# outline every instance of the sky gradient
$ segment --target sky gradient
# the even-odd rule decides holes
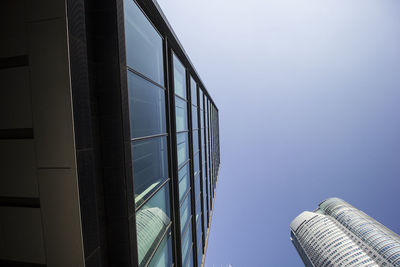
[[[158,0],[158,1],[219,109],[220,119],[221,165],[205,266],[291,266],[304,266],[289,239],[289,223],[302,211],[316,209],[319,202],[329,197],[339,197],[365,212],[396,232],[400,233],[399,193],[400,179],[400,1],[392,0],[250,0],[246,1],[228,0]]]

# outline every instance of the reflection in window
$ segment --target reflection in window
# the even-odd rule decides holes
[[[149,260],[151,255],[158,243],[164,235],[170,223],[169,196],[168,183],[158,192],[142,207],[136,213],[137,241],[138,249],[139,263],[142,267]]]
[[[182,133],[177,134],[177,147],[178,165],[179,167],[188,160],[189,156],[188,143],[188,133],[186,132]]]
[[[167,144],[166,137],[157,137],[154,138],[137,141],[132,142],[132,154],[133,168],[135,199],[136,206],[140,205],[146,198],[150,194],[164,181],[167,179],[168,175]]]
[[[177,57],[174,54],[173,59],[173,73],[174,79],[173,77],[174,85],[174,90],[175,94],[183,98],[184,99],[186,99],[186,84],[185,69],[184,67]]]
[[[128,70],[129,103],[130,113],[130,120],[131,134],[132,138],[147,136],[164,133],[166,132],[165,101],[165,91],[159,87],[138,76]]]
[[[183,168],[179,170],[178,176],[179,178],[179,202],[181,203],[182,200],[186,193],[189,189],[190,185],[189,166],[189,164],[186,164]]]
[[[169,232],[164,238],[157,250],[149,265],[147,266],[152,267],[165,267],[172,266],[173,261],[172,260],[172,243],[171,232]]]
[[[125,22],[125,33],[126,43],[127,65],[146,76],[160,85],[164,85],[163,64],[163,52],[162,39],[161,37],[133,0],[124,0]]]
[[[176,116],[176,131],[178,132],[188,130],[187,119],[187,103],[179,98],[177,97],[175,97],[175,102],[176,110],[175,108]]]

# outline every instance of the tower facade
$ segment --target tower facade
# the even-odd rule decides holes
[[[317,267],[328,266],[400,266],[400,237],[396,234],[375,220],[346,202],[337,198],[330,198],[319,204],[319,208],[313,212],[306,211],[302,213],[293,220],[290,226],[291,230],[291,239],[299,254],[306,266],[313,266]]]
[[[156,0],[5,0],[0,2],[0,216],[0,266],[77,267],[200,266],[204,265],[214,203],[220,159],[219,146],[219,112],[216,104],[163,13]],[[198,33],[193,32],[193,39],[202,38]]]

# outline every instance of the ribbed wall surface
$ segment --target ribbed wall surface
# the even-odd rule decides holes
[[[360,239],[368,246],[394,266],[400,266],[400,237],[396,234],[375,220],[356,208],[342,200],[337,198],[330,198],[320,204],[319,209],[324,213],[334,218],[343,226]]]
[[[372,257],[367,254],[357,243],[357,240],[352,239],[350,235],[333,219],[328,216],[321,214],[309,212],[304,212],[298,216],[291,225],[292,231],[292,236],[296,239],[292,241],[294,244],[298,243],[300,247],[296,246],[300,254],[305,254],[313,266],[319,267],[326,266],[379,266]]]

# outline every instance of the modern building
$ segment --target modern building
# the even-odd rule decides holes
[[[95,266],[203,266],[212,214],[220,161],[218,108],[155,0],[2,0],[0,4],[0,157],[0,266],[90,267]]]
[[[390,230],[369,216],[342,200],[337,198],[330,198],[319,204],[319,208],[313,212],[305,211],[295,218],[290,225],[291,231],[291,239],[295,247],[306,266],[320,267],[327,266],[400,266],[400,236]]]

